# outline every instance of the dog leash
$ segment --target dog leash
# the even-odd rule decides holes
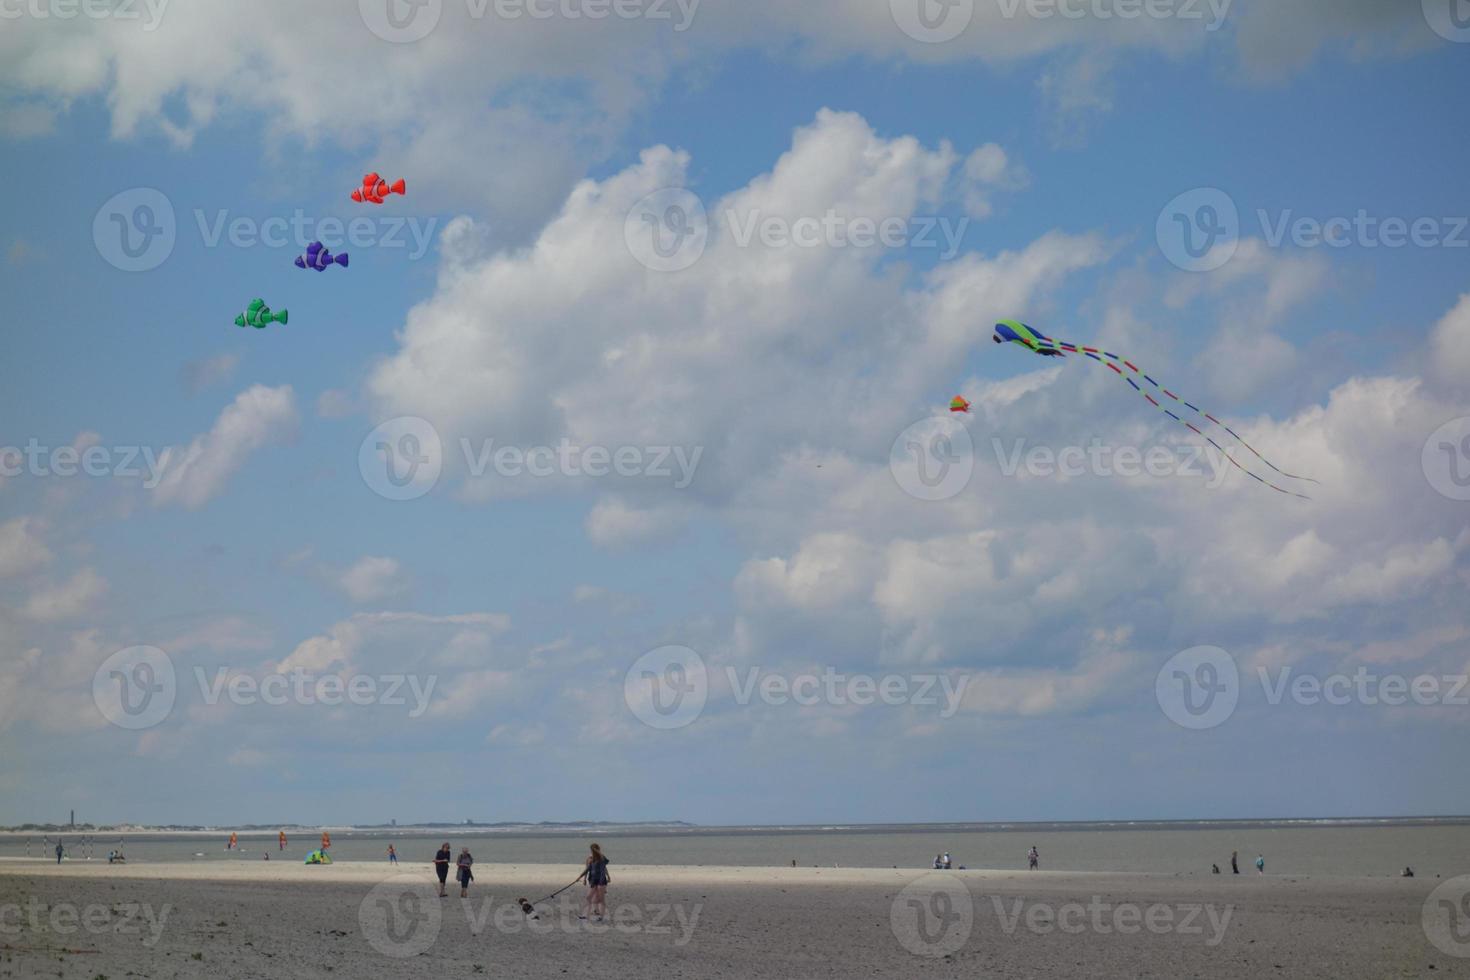
[[[528,902],[524,899],[521,900],[521,906],[524,913],[530,915],[536,906],[550,901],[579,883],[585,876],[587,872],[584,872],[566,886],[539,900],[533,903]]]

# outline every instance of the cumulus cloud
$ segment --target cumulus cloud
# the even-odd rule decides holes
[[[510,626],[509,617],[498,613],[475,613],[439,616],[418,613],[381,612],[358,614],[334,625],[325,633],[303,641],[272,667],[282,672],[301,670],[317,674],[328,672],[343,674],[384,669],[406,670],[458,662],[457,652],[466,642],[483,646]]]
[[[158,457],[162,478],[153,492],[156,505],[178,504],[196,510],[221,493],[234,475],[246,462],[251,454],[270,443],[283,440],[294,434],[298,420],[291,386],[272,388],[255,385],[241,393],[220,415],[209,432],[197,437],[184,447],[169,447]]]
[[[1122,623],[1157,644],[1165,608],[1171,630],[1223,644],[1272,622],[1276,657],[1289,660],[1333,648],[1348,662],[1376,644],[1393,644],[1402,616],[1442,633],[1455,625],[1444,620],[1466,580],[1470,543],[1458,505],[1436,493],[1419,463],[1423,440],[1444,420],[1469,410],[1415,377],[1350,377],[1286,415],[1234,417],[1231,424],[1249,443],[1292,471],[1320,478],[1320,486],[1277,477],[1236,445],[1240,458],[1315,499],[1299,502],[1267,491],[1213,452],[1201,455],[1186,431],[1156,413],[1146,415],[1108,375],[1071,360],[1003,381],[972,380],[963,386],[976,408],[969,430],[976,467],[967,488],[953,501],[919,506],[877,473],[848,472],[839,494],[807,496],[796,483],[741,517],[797,535],[777,556],[748,560],[737,579],[737,644],[749,655],[796,646],[846,652],[866,637],[882,636],[881,649],[868,640],[868,657],[892,664],[979,665],[996,659],[1009,665],[976,673],[994,708],[1012,699],[1037,711],[1081,711],[1108,685],[1152,682],[1126,672],[1140,657],[1162,663],[1172,648],[1089,654],[1084,622]],[[1162,452],[1175,463],[1158,476],[1124,472],[1104,454],[1102,468],[1071,475],[1006,468],[1011,449],[1092,447]],[[1288,256],[1272,262],[1251,260],[1218,298],[1226,308],[1304,273]],[[1135,317],[1108,315],[1102,340],[1120,350],[1139,349]],[[1458,324],[1453,312],[1434,329],[1441,334]],[[1231,328],[1226,316],[1217,345]]]
[[[378,159],[389,169],[418,175],[420,200],[432,206],[468,198],[523,232],[554,208],[560,192],[613,146],[627,124],[677,74],[748,47],[816,63],[854,56],[881,61],[1015,63],[1054,54],[1064,59],[1046,67],[1042,92],[1061,120],[1059,132],[1075,137],[1078,120],[1107,110],[1115,100],[1107,68],[1119,51],[1149,51],[1179,58],[1231,41],[1249,78],[1274,78],[1310,60],[1323,47],[1341,49],[1356,58],[1410,51],[1436,41],[1414,4],[1369,0],[1178,5],[1181,16],[1150,17],[1077,16],[978,2],[957,37],[944,44],[925,43],[900,27],[901,15],[885,0],[721,0],[662,5],[667,17],[605,18],[502,18],[495,4],[420,5],[409,29],[428,16],[433,30],[415,43],[395,44],[381,4],[302,4],[287,0],[261,0],[239,9],[169,3],[160,18],[41,18],[0,36],[0,131],[24,138],[51,131],[55,115],[83,99],[106,104],[116,137],[156,132],[182,148],[219,119],[246,112],[265,120],[270,139],[289,136],[310,146],[327,140]],[[480,92],[478,99],[445,100],[442,91]]]
[[[665,188],[688,186],[689,157],[661,146],[645,151],[637,164],[600,182],[583,182],[529,249],[479,258],[467,253],[445,270],[436,295],[411,310],[397,352],[377,366],[366,387],[382,416],[415,415],[431,420],[447,445],[464,438],[517,446],[569,444],[646,450],[651,471],[659,447],[675,447],[692,466],[687,489],[677,477],[571,481],[575,486],[608,488],[588,519],[588,533],[603,544],[647,536],[690,501],[727,501],[782,460],[816,444],[873,458],[889,448],[872,433],[897,431],[912,420],[916,393],[974,344],[977,323],[1024,306],[1073,273],[1104,261],[1109,245],[1095,236],[1051,233],[1018,250],[988,257],[969,253],[930,272],[916,291],[889,268],[904,251],[844,244],[813,248],[741,237],[736,226],[752,220],[825,217],[909,220],[944,202],[961,162],[950,146],[926,148],[909,136],[884,140],[859,115],[825,111],[793,135],[792,145],[769,172],[706,206],[713,227],[703,254],[687,270],[660,274],[642,266],[626,236],[638,202]],[[476,477],[446,453],[445,462],[474,498],[509,493],[504,480]],[[542,492],[564,485],[565,479],[520,480],[518,493]]]
[[[995,143],[988,143],[973,151],[966,159],[963,171],[963,199],[966,212],[971,218],[984,219],[993,213],[992,197],[995,192],[1021,190],[1029,184],[1029,176],[1024,166],[1014,162],[1003,148]]]
[[[1336,47],[1355,61],[1411,53],[1441,41],[1431,32],[1419,4],[1405,4],[1387,0],[1302,0],[1288,4],[1264,2],[1235,4],[1234,23],[1242,65],[1248,76],[1261,81],[1273,80],[1304,65],[1325,48]]]
[[[22,610],[24,615],[31,619],[46,622],[54,622],[75,619],[90,611],[108,590],[107,582],[93,568],[83,568],[63,583],[36,591],[27,600]]]
[[[185,389],[192,395],[197,394],[208,387],[228,381],[232,377],[240,359],[238,353],[225,353],[205,359],[187,362],[181,369],[181,376]]]
[[[8,726],[29,723],[46,733],[63,733],[69,736],[107,726],[107,720],[97,709],[92,696],[92,677],[101,663],[118,648],[101,630],[92,628],[61,633],[42,643],[28,644],[22,637],[23,624],[6,620],[0,612],[0,732]],[[63,611],[59,606],[66,603],[64,596],[57,605],[37,612]],[[92,576],[78,573],[84,588]]]
[[[408,587],[407,576],[397,560],[387,557],[365,556],[337,575],[334,584],[338,589],[355,603],[364,604],[379,602],[405,592]]]
[[[35,517],[16,517],[0,525],[0,578],[12,577],[28,573],[44,566],[51,562],[53,555],[44,540],[45,525]]]
[[[1037,84],[1044,103],[1048,109],[1048,119],[1054,143],[1066,147],[1079,147],[1085,144],[1092,129],[1099,119],[1112,111],[1116,99],[1115,84],[1112,78],[1113,56],[1110,52],[1088,52],[1069,60],[1061,61],[1042,74]]]
[[[1443,383],[1465,390],[1470,389],[1470,351],[1470,293],[1462,294],[1456,306],[1443,316],[1433,329],[1431,336],[1431,363],[1428,369]]]
[[[638,508],[621,499],[609,498],[598,501],[586,516],[585,527],[589,539],[600,546],[613,548],[626,546],[649,541],[672,534],[684,525],[687,515],[673,508]]]

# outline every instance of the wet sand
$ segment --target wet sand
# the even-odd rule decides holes
[[[77,978],[514,977],[683,978],[1022,977],[1299,978],[1470,977],[1470,946],[1436,947],[1424,922],[1425,901],[1442,880],[1381,878],[892,870],[614,867],[607,923],[579,920],[580,885],[527,919],[514,900],[540,898],[572,880],[576,867],[482,865],[465,901],[452,881],[444,899],[425,864],[341,863],[322,868],[284,861],[115,865],[6,860],[0,862],[0,978]]]

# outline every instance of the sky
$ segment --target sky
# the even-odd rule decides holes
[[[1470,604],[1470,197],[1466,196],[1470,15],[1457,0],[804,0],[268,0],[230,7],[196,0],[0,0],[0,304],[6,325],[0,412],[0,822],[265,823],[593,820],[724,824],[1349,816],[1470,813]],[[1101,362],[992,344],[992,324],[1008,319],[1121,356],[1218,421],[1195,433],[1154,408]],[[349,199],[370,171],[406,187],[377,204]],[[319,271],[293,265],[314,239],[350,261]],[[236,326],[256,297],[287,321]]]

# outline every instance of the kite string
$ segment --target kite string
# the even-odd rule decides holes
[[[1061,341],[1039,341],[1042,345],[1072,353],[1080,353],[1105,365],[1126,381],[1148,401],[1167,415],[1204,438],[1234,465],[1248,476],[1281,493],[1309,500],[1306,495],[1280,487],[1262,478],[1244,466],[1217,442],[1198,428],[1168,409],[1146,392],[1113,363],[1108,362],[1105,357],[1123,364],[1173,401],[1183,405],[1226,431],[1273,470],[1289,478],[1318,483],[1315,479],[1293,475],[1281,470],[1258,452],[1230,428],[1208,413],[1181,398],[1162,386],[1150,376],[1128,360],[1110,352]]]

